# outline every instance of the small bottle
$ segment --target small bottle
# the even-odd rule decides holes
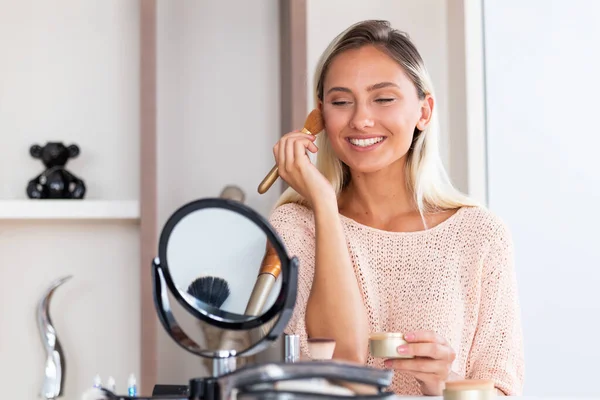
[[[116,384],[115,379],[111,376],[110,376],[107,381],[107,389],[114,393],[116,393]]]
[[[99,375],[100,374],[96,374],[93,381],[93,387],[96,388],[101,388],[101,379]]]
[[[284,352],[284,359],[285,363],[294,363],[299,361],[300,357],[300,343],[298,335],[285,335]]]
[[[133,373],[129,376],[128,381],[128,396],[136,396],[137,394],[137,382],[135,377]]]

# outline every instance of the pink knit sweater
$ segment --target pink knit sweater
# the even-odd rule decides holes
[[[452,370],[459,375],[471,379],[493,379],[498,388],[510,395],[520,395],[522,391],[524,368],[520,314],[513,262],[513,249],[510,234],[500,219],[483,208],[463,207],[447,220],[427,230],[415,232],[390,232],[372,228],[340,215],[354,269],[368,313],[371,332],[406,332],[416,330],[433,330],[447,339],[457,355]],[[297,204],[286,204],[273,211],[270,221],[283,240],[290,255],[298,256],[300,263],[297,303],[286,333],[300,335],[302,352],[309,357],[305,319],[305,310],[311,287],[315,265],[315,229],[312,211]],[[396,371],[391,389],[399,395],[421,395],[418,382],[407,374]],[[383,368],[383,359],[373,359],[369,354],[367,365]]]

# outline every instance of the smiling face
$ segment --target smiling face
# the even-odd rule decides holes
[[[430,95],[420,100],[415,86],[399,64],[383,52],[372,46],[364,46],[357,49],[348,50],[336,56],[329,66],[323,84],[323,99],[320,105],[323,113],[326,131],[332,148],[337,155],[353,172],[372,173],[403,162],[412,143],[415,127],[422,131],[428,123],[433,109],[433,100]]]

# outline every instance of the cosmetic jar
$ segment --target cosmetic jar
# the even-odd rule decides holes
[[[452,381],[446,382],[444,391],[443,392],[443,400],[489,400],[496,399],[496,389],[492,380],[460,380],[458,381]]]
[[[407,343],[404,338],[402,333],[386,332],[382,332],[378,333],[372,333],[369,338],[369,343],[370,353],[373,357],[378,358],[392,359],[393,358],[413,358],[415,356],[399,354],[397,349],[398,347]]]
[[[336,343],[335,339],[327,338],[309,338],[307,341],[308,348],[311,355],[311,359],[315,361],[324,360],[331,360],[335,349]]]

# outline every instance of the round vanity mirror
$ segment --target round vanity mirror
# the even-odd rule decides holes
[[[160,235],[158,256],[154,261],[155,301],[161,322],[173,339],[188,350],[200,355],[212,357],[225,357],[234,355],[218,353],[236,350],[233,354],[254,354],[279,336],[283,331],[294,305],[296,293],[296,258],[290,259],[280,239],[267,221],[252,209],[237,201],[211,198],[194,201],[178,209],[167,221]],[[214,329],[228,330],[236,333],[219,334],[230,339],[211,345],[190,339],[173,317],[164,286],[168,287],[170,293],[187,312],[210,327],[205,330],[205,337]],[[230,349],[227,345],[243,334],[247,337],[245,348]]]

